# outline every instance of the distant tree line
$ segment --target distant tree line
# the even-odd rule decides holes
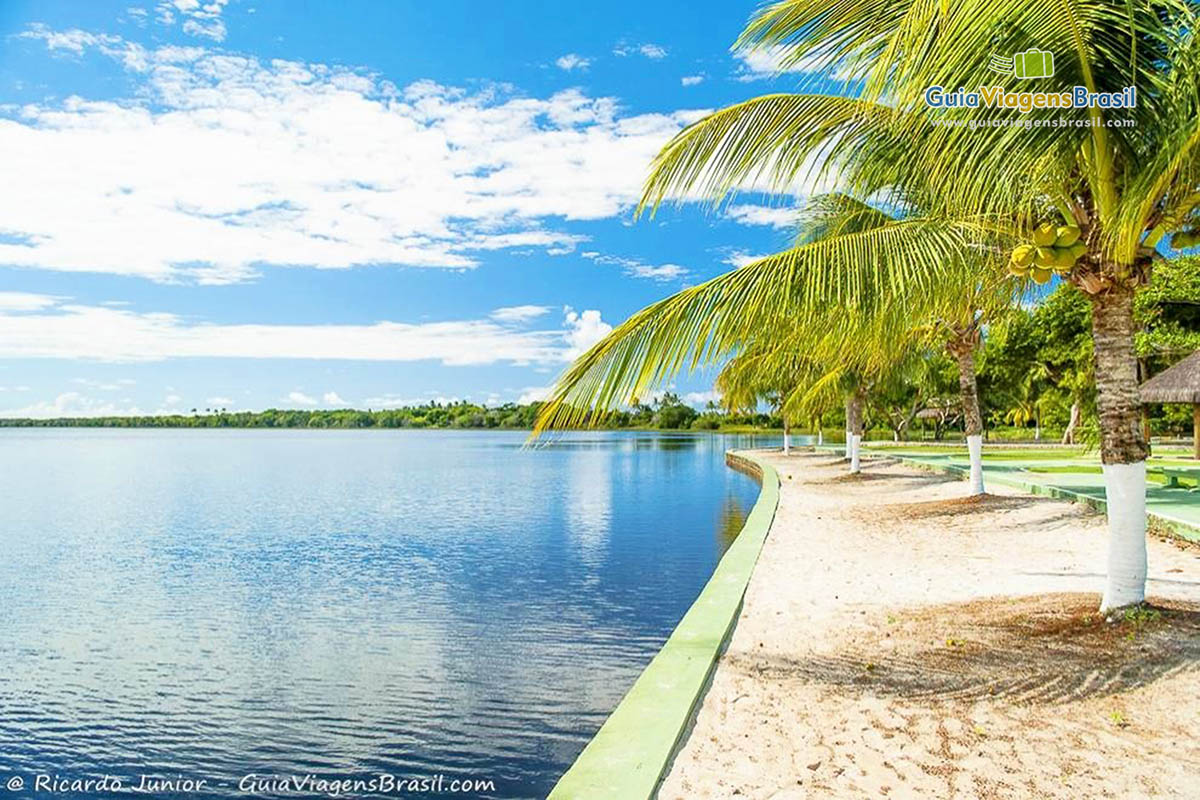
[[[435,429],[531,429],[541,406],[540,402],[524,404],[510,403],[498,406],[483,406],[466,402],[435,403],[382,410],[315,410],[269,409],[261,411],[230,411],[223,409],[192,409],[192,413],[167,415],[0,419],[0,427],[177,428],[218,428]],[[666,393],[650,404],[636,402],[628,409],[613,414],[602,427],[612,429],[719,430],[725,428],[782,428],[782,420],[774,414],[732,414],[724,412],[711,402],[701,411],[683,402],[676,394]]]

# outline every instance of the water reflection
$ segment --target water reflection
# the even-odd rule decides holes
[[[748,513],[739,497],[731,495],[726,497],[721,506],[715,527],[718,548],[722,553],[730,546],[737,537],[745,523]]]
[[[752,481],[723,467],[724,437],[601,433],[567,437],[542,450],[521,449],[521,433],[272,431],[9,431],[0,432],[0,457],[23,466],[0,481],[0,611],[0,773],[197,775],[233,783],[244,773],[358,775],[371,772],[468,774],[496,779],[496,797],[542,797],[594,732],[696,596],[758,492]]]
[[[568,535],[579,549],[581,561],[591,570],[589,581],[596,581],[601,577],[594,571],[602,559],[608,542],[611,517],[614,451],[612,447],[571,453],[567,461],[568,487],[565,506]]]

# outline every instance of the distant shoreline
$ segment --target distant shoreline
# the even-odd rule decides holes
[[[466,432],[497,431],[530,432],[533,426],[407,425],[362,425],[231,423],[197,423],[193,417],[117,417],[113,418],[0,418],[0,429],[104,429],[223,430],[310,430],[427,431]],[[670,428],[650,426],[599,426],[573,430],[581,432],[648,432],[698,435],[705,434],[782,435],[781,428],[733,425],[714,428]]]
[[[39,418],[20,417],[0,418],[0,427],[115,428],[209,428],[286,429],[369,429],[529,430],[533,428],[542,406],[540,402],[483,406],[467,402],[432,403],[379,410],[346,408],[338,409],[285,409],[271,408],[259,411],[233,411],[215,408],[182,410],[178,413]],[[782,419],[766,413],[743,414],[726,413],[711,406],[702,412],[679,401],[678,397],[668,394],[652,406],[640,403],[605,416],[592,430],[658,430],[753,433],[782,431]]]

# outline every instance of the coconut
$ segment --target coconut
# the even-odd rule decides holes
[[[1055,244],[1058,235],[1056,227],[1048,223],[1043,223],[1034,229],[1032,238],[1034,243],[1041,247],[1049,247]]]
[[[1050,279],[1052,274],[1051,270],[1037,267],[1034,267],[1031,271],[1030,275],[1033,281],[1038,284],[1046,284]]]
[[[1044,246],[1038,246],[1036,250],[1033,262],[1035,266],[1046,268],[1053,266],[1056,260],[1056,255],[1055,251],[1052,247]]]
[[[1054,247],[1055,260],[1052,266],[1058,270],[1064,269],[1069,270],[1074,266],[1076,259],[1069,247]]]
[[[1076,226],[1071,225],[1069,226],[1061,226],[1056,229],[1056,239],[1054,243],[1056,247],[1068,247],[1079,241],[1081,234],[1080,228]]]
[[[1012,252],[1011,260],[1023,267],[1030,267],[1033,263],[1036,252],[1036,248],[1032,245],[1026,244],[1017,246]]]
[[[1070,251],[1075,260],[1077,260],[1085,255],[1087,251],[1087,245],[1081,241],[1070,246]]]

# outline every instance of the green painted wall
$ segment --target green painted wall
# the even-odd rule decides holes
[[[776,470],[749,454],[727,453],[727,464],[754,476],[761,484],[760,495],[739,535],[721,559],[708,583],[660,650],[591,741],[548,796],[553,800],[639,800],[652,797],[669,767],[702,698],[719,655],[733,631],[751,574],[773,520],[779,497],[779,480]]]

